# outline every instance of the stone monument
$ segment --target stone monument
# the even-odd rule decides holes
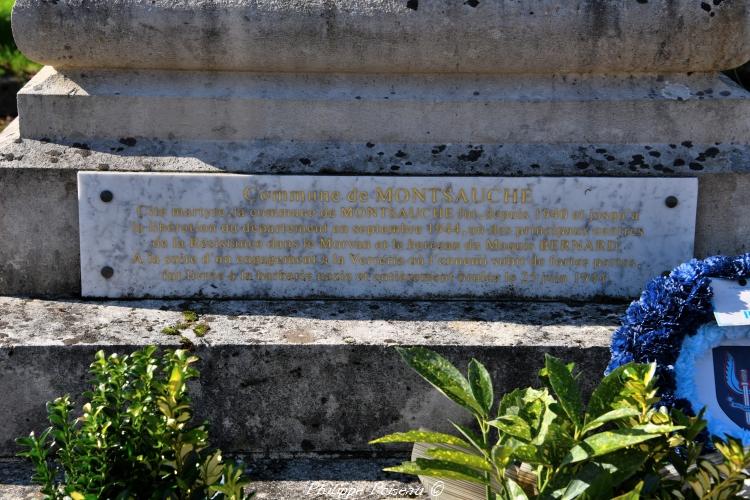
[[[543,352],[552,352],[597,373],[607,364],[609,336],[625,306],[650,277],[692,257],[749,250],[750,94],[720,72],[750,60],[750,2],[661,2],[453,0],[247,1],[18,1],[13,14],[14,37],[24,54],[47,65],[18,95],[19,118],[0,137],[0,376],[1,453],[13,453],[12,439],[42,420],[43,402],[60,393],[80,391],[88,358],[100,348],[125,350],[152,343],[174,346],[175,339],[160,332],[186,308],[198,311],[212,331],[194,344],[203,361],[197,411],[212,423],[222,449],[270,455],[372,452],[367,439],[421,423],[437,429],[453,413],[402,365],[390,345],[428,345],[460,363],[475,355],[494,369],[498,391],[533,383]]]

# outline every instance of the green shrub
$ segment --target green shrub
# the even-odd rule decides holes
[[[690,418],[679,411],[658,406],[655,365],[632,364],[620,367],[601,381],[586,406],[573,373],[574,367],[548,355],[540,375],[546,387],[540,389],[517,389],[505,395],[495,404],[492,382],[486,368],[476,360],[470,361],[467,379],[450,362],[426,348],[397,348],[404,360],[424,378],[446,396],[473,414],[477,430],[454,424],[457,435],[420,431],[391,434],[371,443],[417,442],[437,445],[427,451],[428,457],[387,469],[394,472],[468,481],[485,485],[486,499],[561,498],[609,499],[614,498],[732,498],[742,489],[750,457],[735,439],[714,443],[724,460],[718,466],[702,458],[703,444],[696,440],[706,424],[701,415]],[[512,467],[528,464],[535,472],[535,484],[520,484],[511,477]],[[664,474],[669,465],[673,474]]]
[[[13,75],[25,80],[29,78],[41,68],[41,65],[33,62],[28,59],[17,49],[13,38],[11,26],[11,13],[15,0],[0,0],[0,76]]]
[[[46,498],[82,500],[97,499],[225,499],[238,500],[251,497],[243,492],[247,482],[242,479],[242,469],[235,465],[223,463],[220,450],[209,450],[207,425],[190,426],[192,414],[186,383],[199,375],[191,365],[199,359],[181,350],[167,351],[162,357],[156,356],[156,347],[148,347],[127,356],[112,355],[107,358],[102,351],[98,352],[90,370],[94,380],[92,390],[83,395],[87,400],[78,419],[72,416],[74,405],[67,395],[47,404],[48,416],[51,426],[38,437],[34,435],[16,440],[25,450],[18,455],[31,459],[35,468],[34,482],[41,485]]]

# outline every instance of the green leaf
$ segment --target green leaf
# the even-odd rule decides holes
[[[222,463],[221,451],[215,451],[213,454],[206,458],[201,468],[201,478],[204,484],[209,486],[217,483],[220,479],[224,471],[224,467]]]
[[[183,373],[179,366],[175,365],[172,369],[171,374],[168,385],[169,391],[169,395],[174,398],[178,396],[182,389],[183,385]]]
[[[583,431],[585,433],[595,429],[608,422],[640,415],[640,411],[635,408],[619,408],[603,414],[589,422],[584,426]]]
[[[621,394],[625,384],[623,377],[623,373],[627,365],[623,365],[614,370],[604,378],[593,392],[589,401],[588,408],[588,417],[593,420],[606,413],[611,410],[614,404],[621,399]]]
[[[403,443],[416,443],[445,444],[459,446],[469,449],[471,445],[459,437],[447,434],[428,431],[414,430],[406,432],[390,434],[386,436],[370,441],[370,444]]]
[[[498,469],[504,469],[508,466],[513,455],[513,450],[511,446],[494,445],[491,451],[491,459]]]
[[[618,430],[604,432],[588,437],[581,443],[572,448],[563,461],[563,465],[578,462],[603,455],[635,445],[661,436],[661,434],[651,434],[635,429],[616,429]]]
[[[243,479],[243,468],[229,464],[225,464],[222,473],[222,482],[218,484],[209,485],[209,492],[219,492],[224,494],[226,500],[248,500],[254,496],[254,493],[249,495],[244,493],[244,488],[250,484],[247,480]],[[210,498],[223,498],[211,496]]]
[[[22,447],[31,448],[35,445],[36,441],[36,439],[32,437],[20,437],[15,440],[16,444]],[[18,453],[18,456],[27,456],[21,453]],[[26,453],[28,452],[24,452],[22,453]]]
[[[514,480],[510,478],[505,478],[506,486],[506,491],[510,499],[515,500],[528,500],[528,497],[525,492]]]
[[[465,426],[458,424],[451,421],[450,423],[458,430],[471,445],[475,449],[483,453],[484,453],[484,447],[481,438],[469,428]]]
[[[617,487],[621,484],[629,479],[641,469],[650,456],[650,452],[633,449],[629,449],[608,455],[599,459],[599,463],[607,470],[610,476],[612,487]]]
[[[562,500],[571,500],[579,497],[585,493],[588,498],[609,498],[611,495],[611,483],[609,473],[601,465],[594,463],[587,463],[566,486],[562,491],[560,496]]]
[[[629,492],[619,496],[613,498],[612,500],[639,500],[641,496],[641,492],[644,486],[644,482],[642,481],[637,484],[635,488]]]
[[[488,422],[488,424],[498,429],[502,432],[506,434],[527,442],[531,440],[532,436],[530,427],[523,418],[513,415],[505,415]]]
[[[405,474],[426,476],[447,479],[456,479],[486,485],[487,481],[483,474],[470,468],[447,462],[437,460],[419,459],[414,462],[405,462],[398,466],[383,469],[388,472],[395,472]]]
[[[494,395],[492,381],[490,375],[485,366],[473,358],[468,367],[468,376],[471,389],[474,397],[485,411],[485,416],[489,414],[493,405],[494,399]]]
[[[581,428],[581,416],[583,412],[583,404],[579,388],[571,373],[569,367],[560,360],[550,355],[545,355],[545,367],[549,382],[558,399],[559,403],[576,428]]]
[[[432,448],[427,451],[428,455],[434,459],[453,463],[484,471],[493,472],[493,465],[488,461],[480,456],[473,454],[455,450],[451,450],[443,448]]]
[[[522,445],[513,447],[512,452],[512,456],[521,462],[525,462],[534,465],[548,465],[548,460],[541,456],[540,449],[536,446],[529,444]]]
[[[695,440],[708,423],[704,420],[705,408],[701,409],[697,416],[693,417],[689,417],[678,409],[674,408],[670,412],[673,422],[677,425],[685,426],[685,430],[680,434],[687,440],[691,441]]]
[[[517,388],[512,391],[503,395],[500,399],[498,410],[498,416],[501,415],[512,414],[517,415],[525,405],[524,400],[524,391]],[[532,390],[533,392],[533,389],[527,389],[527,391]]]
[[[668,434],[685,428],[683,426],[667,425],[647,424],[643,424],[632,427],[632,429],[642,431],[646,433],[653,434]]]
[[[618,453],[609,455],[598,461],[585,464],[583,468],[579,470],[574,478],[570,480],[566,488],[559,490],[559,497],[570,499],[582,497],[588,499],[607,499],[612,497],[612,493],[620,488],[625,481],[642,469],[643,465],[650,456],[648,452],[642,452],[634,450],[625,450]]]
[[[552,433],[555,426],[556,420],[558,420],[558,415],[550,408],[554,403],[554,398],[545,392],[545,399],[542,400],[544,405],[542,414],[536,432],[536,436],[532,442],[535,444],[540,444],[544,443],[550,433]]]
[[[396,347],[397,350],[407,364],[448,398],[477,415],[484,415],[484,410],[474,397],[469,383],[457,369],[447,360],[435,352],[423,347],[412,347],[408,348]]]

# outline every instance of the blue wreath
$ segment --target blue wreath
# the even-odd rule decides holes
[[[631,303],[622,319],[622,324],[613,335],[611,346],[611,357],[607,373],[622,365],[630,362],[647,363],[656,362],[660,388],[661,404],[671,407],[677,407],[692,413],[690,402],[675,396],[676,387],[675,364],[686,336],[693,336],[700,326],[713,320],[711,278],[737,279],[750,277],[750,253],[735,257],[717,256],[701,260],[694,259],[649,282],[639,299]]]

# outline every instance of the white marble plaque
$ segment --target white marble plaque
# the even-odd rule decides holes
[[[597,178],[548,178],[312,176],[80,172],[79,177],[80,236],[83,295],[89,297],[406,298],[513,297],[552,298],[631,297],[638,294],[648,279],[692,257],[697,197],[697,179]]]

